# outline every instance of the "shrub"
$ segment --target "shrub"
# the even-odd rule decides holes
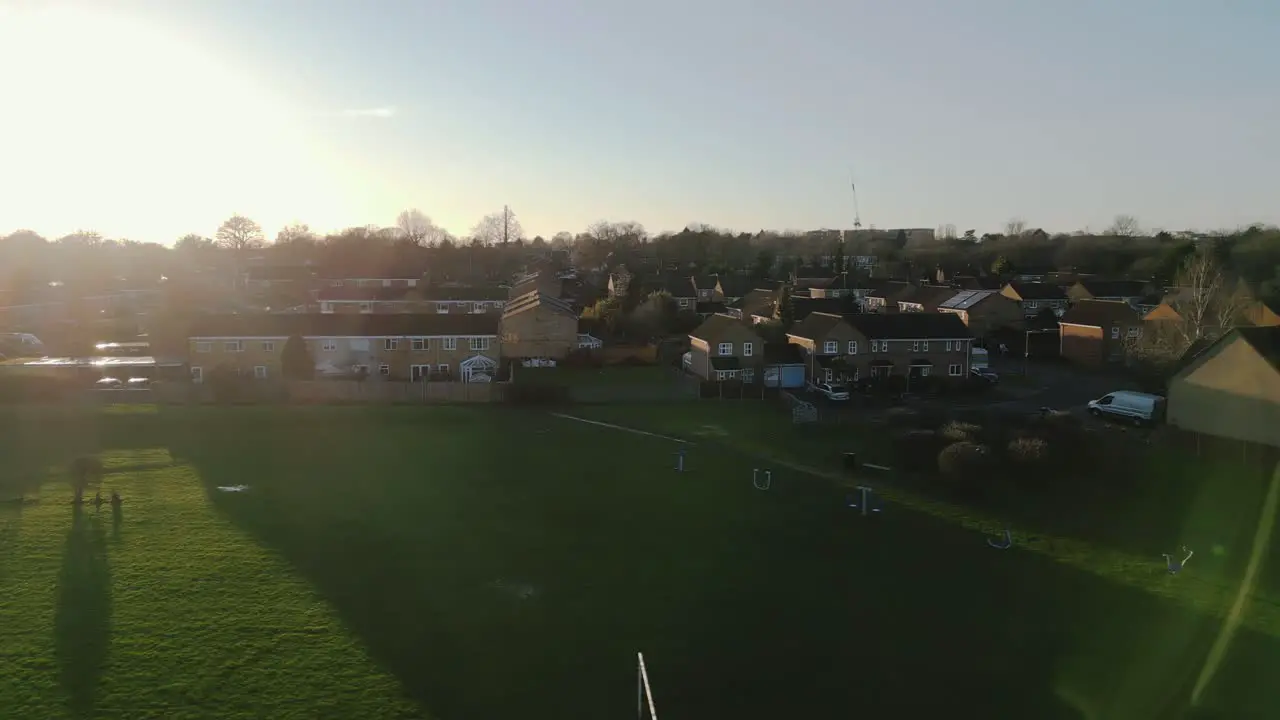
[[[959,479],[970,480],[976,479],[985,472],[990,470],[993,464],[990,449],[986,446],[971,442],[954,442],[942,450],[937,456],[938,468],[943,475]]]
[[[976,442],[979,436],[982,431],[982,427],[976,424],[958,421],[953,421],[947,423],[940,428],[939,432],[940,436],[954,443],[963,442]]]
[[[1012,440],[1008,443],[1007,452],[1009,459],[1017,464],[1034,465],[1045,463],[1049,458],[1049,443],[1043,439],[1034,437],[1025,437]]]

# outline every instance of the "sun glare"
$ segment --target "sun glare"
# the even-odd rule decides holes
[[[269,228],[313,209],[322,215],[308,219],[317,224],[341,205],[342,193],[331,185],[340,166],[306,139],[305,116],[257,82],[251,73],[200,48],[198,44],[155,25],[89,10],[66,9],[11,11],[0,17],[0,88],[4,89],[4,111],[0,116],[0,198],[0,232],[28,226],[52,236],[86,225],[113,234],[115,228],[146,228],[151,236],[136,239],[170,242],[186,231],[209,232],[232,211],[252,215]]]

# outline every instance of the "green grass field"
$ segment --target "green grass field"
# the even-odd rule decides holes
[[[989,549],[972,519],[900,493],[882,514],[862,518],[846,507],[834,482],[777,463],[771,492],[754,490],[749,476],[786,426],[732,404],[688,404],[663,408],[590,407],[581,416],[692,437],[687,474],[674,473],[672,441],[552,417],[544,411],[491,408],[238,408],[87,413],[52,411],[0,415],[0,499],[25,493],[28,503],[0,503],[0,718],[601,718],[634,716],[636,650],[644,650],[662,718],[896,717],[963,714],[1027,718],[1134,718],[1187,716],[1188,699],[1230,609],[1232,593],[1205,589],[1238,586],[1242,539],[1225,539],[1225,560],[1197,555],[1184,575],[1169,577],[1154,562],[1077,538],[1005,551]],[[1280,691],[1271,679],[1280,657],[1275,602],[1258,592],[1198,706],[1202,717],[1275,717]],[[109,467],[101,487],[124,495],[123,508],[73,511],[64,468],[73,457],[97,453]],[[243,494],[216,490],[244,484]]]

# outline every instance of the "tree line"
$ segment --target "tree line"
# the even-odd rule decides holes
[[[1260,297],[1280,298],[1280,229],[1259,224],[1235,230],[1211,232],[1142,232],[1133,218],[1121,215],[1106,232],[1049,233],[1013,219],[998,233],[957,232],[945,226],[934,239],[914,240],[903,231],[738,232],[695,223],[680,231],[650,235],[639,222],[597,222],[579,233],[559,232],[549,238],[527,236],[514,212],[506,208],[483,218],[466,238],[453,236],[416,208],[399,213],[393,226],[364,226],[321,235],[304,224],[289,225],[268,242],[259,223],[240,215],[229,218],[210,236],[187,234],[172,245],[109,239],[94,231],[79,231],[51,241],[30,230],[20,230],[0,239],[0,285],[12,290],[53,281],[94,286],[93,278],[171,276],[194,264],[231,266],[259,256],[268,264],[310,264],[323,268],[345,268],[353,274],[378,274],[393,268],[423,268],[442,279],[505,278],[535,258],[556,251],[578,269],[615,268],[622,265],[704,273],[732,273],[779,278],[817,266],[856,273],[856,256],[874,256],[882,273],[921,279],[942,267],[949,274],[991,274],[1071,268],[1108,277],[1132,277],[1170,283],[1185,259],[1208,238],[1220,265],[1255,288]]]

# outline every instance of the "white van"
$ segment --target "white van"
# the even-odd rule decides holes
[[[1163,418],[1165,398],[1152,394],[1129,391],[1117,391],[1108,394],[1087,404],[1089,412],[1095,416],[1118,420],[1138,425],[1150,425]]]

